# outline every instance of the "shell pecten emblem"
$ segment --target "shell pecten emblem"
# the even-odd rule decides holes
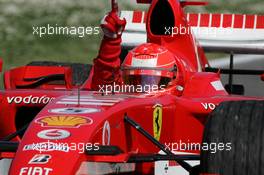
[[[41,118],[37,119],[36,122],[37,123],[41,124],[42,127],[64,127],[77,128],[81,126],[82,125],[89,125],[93,123],[93,121],[91,118],[87,117],[78,116],[70,115],[54,115],[52,116],[48,116]]]
[[[154,138],[159,141],[160,139],[161,132],[162,126],[162,105],[156,104],[158,105],[153,106],[154,110],[153,111],[153,130]]]

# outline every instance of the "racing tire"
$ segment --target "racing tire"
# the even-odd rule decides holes
[[[231,101],[229,102],[224,102],[217,107],[210,115],[205,127],[203,141],[203,145],[217,144],[217,150],[215,153],[211,150],[201,150],[201,173],[204,174],[236,175],[257,175],[264,174],[264,101]],[[219,144],[221,144],[221,151],[219,148]],[[223,151],[223,144],[225,145],[225,149]],[[232,144],[228,146],[227,144]]]

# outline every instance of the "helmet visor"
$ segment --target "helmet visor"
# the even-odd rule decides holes
[[[166,88],[171,80],[171,78],[167,77],[158,76],[148,75],[125,75],[123,78],[124,83],[128,85],[141,86],[143,87],[141,88],[148,87],[158,89]]]

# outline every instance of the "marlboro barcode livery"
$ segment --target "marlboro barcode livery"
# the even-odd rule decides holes
[[[218,27],[227,28],[248,29],[264,29],[264,16],[262,15],[254,15],[232,14],[203,14],[199,13],[195,14],[191,13],[187,13],[186,16],[190,26],[195,27],[215,27],[220,28]],[[139,11],[124,11],[121,13],[126,13],[126,16],[124,16],[129,23],[145,23],[146,21],[147,16],[147,12]]]

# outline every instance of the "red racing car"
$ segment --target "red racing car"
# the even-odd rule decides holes
[[[243,96],[243,86],[233,84],[233,74],[246,74],[259,76],[264,80],[264,70],[241,70],[233,69],[234,54],[240,53],[263,54],[264,50],[262,39],[264,28],[264,16],[256,15],[221,14],[185,14],[184,7],[191,5],[207,5],[203,2],[168,0],[138,0],[138,3],[150,4],[148,12],[134,11],[118,11],[118,4],[112,0],[112,11],[105,16],[101,25],[104,35],[98,57],[94,59],[94,65],[47,62],[35,62],[9,70],[4,73],[4,83],[5,89],[1,91],[0,120],[0,175],[100,175],[111,174],[174,175],[178,174],[205,175],[255,175],[264,174],[264,134],[263,130],[264,120],[264,98]],[[230,53],[230,69],[219,69],[210,66],[205,55],[208,51]],[[224,87],[220,79],[220,74],[229,74],[229,84]]]

